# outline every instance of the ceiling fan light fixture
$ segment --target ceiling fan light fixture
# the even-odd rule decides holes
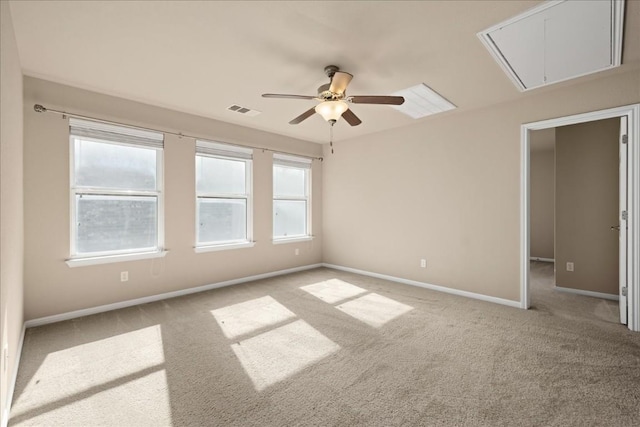
[[[349,108],[346,102],[339,100],[323,101],[315,107],[315,111],[322,116],[325,120],[329,122],[333,121],[337,121],[348,108]]]
[[[289,122],[292,125],[297,125],[317,113],[333,126],[342,116],[349,126],[358,126],[363,122],[349,108],[347,102],[358,104],[371,104],[397,106],[402,105],[405,101],[404,97],[400,96],[374,96],[370,95],[350,96],[346,96],[346,90],[348,85],[352,79],[354,75],[339,70],[338,66],[330,65],[325,68],[325,73],[330,79],[330,83],[319,86],[317,96],[267,93],[261,95],[265,98],[298,99],[305,100],[317,100],[322,102],[316,106],[311,108]]]

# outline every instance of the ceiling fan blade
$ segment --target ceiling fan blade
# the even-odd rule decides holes
[[[336,71],[331,80],[329,91],[338,94],[342,94],[346,91],[347,86],[354,76],[346,72]]]
[[[300,115],[289,122],[289,124],[295,125],[305,120],[314,114],[315,114],[315,107],[313,107]]]
[[[262,97],[269,98],[293,99],[298,99],[311,100],[316,99],[316,96],[297,95],[285,94],[272,94],[268,93],[266,94],[262,94]]]
[[[368,104],[374,104],[397,105],[402,105],[404,102],[404,98],[401,96],[350,96],[347,100],[353,103]]]
[[[362,121],[355,115],[351,109],[347,109],[342,115],[342,118],[344,118],[346,122],[352,126],[356,126],[362,123]]]

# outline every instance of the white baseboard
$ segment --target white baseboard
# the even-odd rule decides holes
[[[26,322],[22,327],[21,333],[18,344],[18,349],[16,355],[13,372],[11,373],[11,377],[10,381],[8,385],[7,394],[7,400],[4,412],[1,417],[0,427],[7,427],[16,384],[18,372],[23,346],[26,330]]]
[[[554,289],[563,292],[576,294],[586,296],[600,298],[610,300],[619,301],[619,295],[615,294],[602,293],[598,292],[570,288],[554,286]]]
[[[95,307],[49,316],[29,320],[25,322],[27,328],[34,327],[95,314],[133,306],[191,294],[219,288],[252,281],[269,278],[301,271],[317,268],[323,265],[319,263],[303,266],[245,277],[186,289],[159,294]]]
[[[504,305],[511,307],[520,308],[521,306],[520,302],[485,295],[431,284],[382,274],[326,263],[322,263],[324,267],[350,272],[363,275],[382,279],[409,285],[460,296]]]
[[[555,263],[555,259],[550,258],[536,257],[530,257],[531,262],[532,261],[536,261],[547,262]]]

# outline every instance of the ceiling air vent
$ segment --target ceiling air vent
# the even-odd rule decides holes
[[[422,83],[415,86],[392,93],[396,96],[404,96],[405,102],[401,105],[392,107],[401,112],[415,119],[418,119],[430,115],[435,114],[454,109],[457,107],[425,84]]]
[[[231,111],[251,117],[257,116],[257,115],[261,114],[261,111],[251,109],[234,104],[230,106],[227,108],[230,112]]]
[[[520,91],[524,91],[616,67],[621,64],[624,8],[624,0],[580,1],[555,1],[544,2],[539,6],[479,33],[478,37]]]

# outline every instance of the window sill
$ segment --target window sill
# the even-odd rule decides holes
[[[278,238],[274,238],[272,243],[275,245],[276,244],[280,244],[293,243],[309,241],[313,240],[313,236],[298,236],[296,237]]]
[[[82,258],[72,258],[65,261],[68,266],[72,268],[77,267],[112,263],[158,258],[165,257],[168,251],[162,249],[162,251],[135,253],[114,255]]]
[[[194,247],[194,251],[197,253],[201,253],[228,250],[254,247],[256,242],[240,242],[242,243],[221,244],[217,245],[201,246]]]

